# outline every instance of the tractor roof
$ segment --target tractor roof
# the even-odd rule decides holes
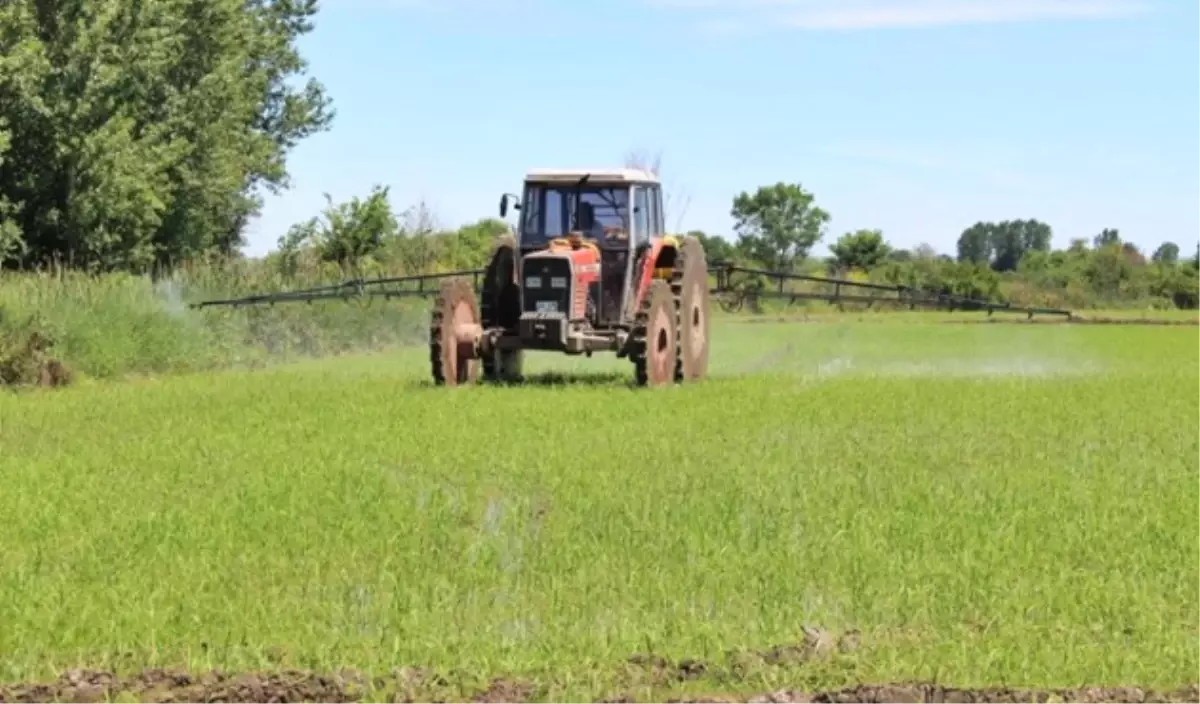
[[[545,169],[530,169],[526,176],[526,182],[553,183],[573,183],[578,181],[585,175],[590,174],[589,183],[658,183],[659,179],[652,173],[646,170],[629,168],[611,169]]]

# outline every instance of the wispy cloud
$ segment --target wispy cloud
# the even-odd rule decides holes
[[[860,30],[890,28],[917,28],[1027,22],[1050,20],[1096,20],[1128,17],[1148,11],[1148,0],[644,0],[657,8],[685,11],[701,16],[717,13],[727,19],[737,15],[744,21],[751,18],[760,24],[779,25],[808,30]]]

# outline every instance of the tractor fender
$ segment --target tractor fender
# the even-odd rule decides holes
[[[643,256],[639,258],[638,269],[635,273],[636,288],[635,293],[631,301],[630,310],[634,311],[638,310],[653,280],[658,279],[670,280],[673,271],[676,254],[678,250],[679,242],[677,237],[668,235],[660,239],[652,241],[650,247]]]

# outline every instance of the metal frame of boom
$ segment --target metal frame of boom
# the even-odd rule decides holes
[[[708,265],[709,274],[716,277],[716,286],[710,289],[710,294],[726,298],[719,303],[728,311],[740,309],[745,300],[753,297],[783,299],[793,302],[800,300],[819,300],[834,304],[843,303],[888,304],[912,308],[923,307],[954,310],[986,311],[989,317],[995,312],[1025,313],[1030,319],[1035,315],[1052,315],[1072,317],[1071,311],[1057,308],[1026,307],[924,290],[906,286],[854,281],[845,279],[768,271],[716,260]],[[471,269],[450,272],[369,279],[352,279],[336,284],[301,290],[259,294],[240,298],[208,300],[190,304],[195,309],[216,306],[233,306],[333,300],[369,297],[397,298],[411,296],[433,296],[439,291],[436,282],[453,277],[470,277],[477,292],[486,269]],[[773,285],[751,289],[732,280],[737,274],[772,279]],[[788,282],[805,282],[833,286],[833,291],[794,291],[787,288]]]
[[[480,289],[480,281],[485,269],[473,269],[441,273],[367,279],[350,279],[337,284],[307,289],[254,295],[240,298],[208,300],[190,304],[190,308],[201,308],[213,306],[234,306],[265,304],[273,305],[280,302],[312,302],[318,300],[345,299],[365,297],[381,297],[385,299],[413,296],[431,296],[437,293],[437,286],[426,287],[427,283],[454,277],[471,277],[476,291]],[[403,285],[416,283],[416,288],[406,289]]]
[[[785,299],[793,303],[799,300],[817,300],[832,303],[864,303],[870,306],[877,302],[911,308],[926,307],[951,310],[986,311],[990,317],[993,312],[1025,313],[1030,319],[1035,315],[1052,315],[1072,317],[1071,311],[1057,308],[1015,306],[1008,304],[903,286],[856,281],[838,278],[768,271],[718,261],[709,265],[709,272],[717,276],[717,284],[710,292],[718,296],[733,294],[734,298],[722,302],[722,307],[731,312],[740,309],[745,299],[752,297],[779,299]],[[736,274],[773,279],[775,284],[754,291],[734,283],[731,278]],[[832,285],[833,291],[795,291],[787,289],[787,282],[803,282]],[[864,294],[852,291],[868,291],[873,293]],[[886,292],[896,296],[877,295]],[[853,292],[843,292],[846,287]]]

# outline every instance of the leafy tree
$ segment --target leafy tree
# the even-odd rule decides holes
[[[831,247],[835,266],[843,270],[854,269],[869,271],[888,259],[891,249],[885,240],[881,231],[877,229],[873,230],[861,229],[855,232],[843,234]]]
[[[1133,266],[1122,246],[1117,242],[1110,242],[1093,250],[1092,256],[1084,272],[1086,279],[1096,291],[1106,296],[1113,296],[1119,292],[1122,284],[1132,278],[1133,272]]]
[[[1121,248],[1123,253],[1127,260],[1134,266],[1144,266],[1147,261],[1135,243],[1129,242],[1121,242]]]
[[[709,262],[724,261],[733,261],[737,259],[738,252],[735,246],[724,238],[714,235],[709,235],[699,230],[688,231],[687,236],[696,237],[700,242],[706,254],[706,258]]]
[[[31,266],[53,260],[88,268],[140,270],[211,251],[231,253],[242,244],[242,228],[260,207],[258,189],[276,190],[287,185],[286,154],[300,139],[328,127],[334,114],[321,86],[314,81],[295,85],[307,68],[294,43],[311,29],[317,0],[210,0],[203,2],[131,2],[127,0],[8,0],[0,4],[0,155],[0,235],[7,266]]]
[[[1122,241],[1118,229],[1107,228],[1093,238],[1093,244],[1096,249],[1099,249],[1109,245],[1118,244]]]
[[[1173,266],[1178,262],[1180,251],[1179,246],[1172,242],[1168,241],[1163,243],[1156,249],[1152,255],[1152,261],[1169,266]]]
[[[1005,221],[997,223],[979,221],[962,232],[958,241],[958,261],[981,264],[989,263],[995,271],[1011,271],[1016,269],[1021,260],[1028,251],[1048,251],[1052,237],[1051,226],[1034,219]]]
[[[962,232],[957,243],[957,261],[983,264],[991,261],[992,251],[991,230],[988,223],[978,222]]]
[[[388,200],[388,188],[375,185],[365,200],[355,197],[346,202],[335,204],[329,194],[324,195],[327,205],[320,216],[293,226],[279,242],[281,253],[292,254],[305,247],[312,246],[321,260],[337,263],[344,267],[355,268],[362,259],[373,254],[381,248],[387,240],[396,236],[398,225]]]
[[[813,246],[824,237],[826,225],[830,218],[828,213],[814,204],[814,196],[800,185],[779,182],[773,185],[760,187],[753,195],[744,191],[734,198],[731,214],[735,221],[735,230],[739,236],[738,247],[753,259],[781,271],[790,271],[795,264],[804,260]]]
[[[486,266],[496,239],[510,231],[507,223],[497,218],[488,217],[462,227],[448,239],[445,258],[454,269],[482,268]]]

